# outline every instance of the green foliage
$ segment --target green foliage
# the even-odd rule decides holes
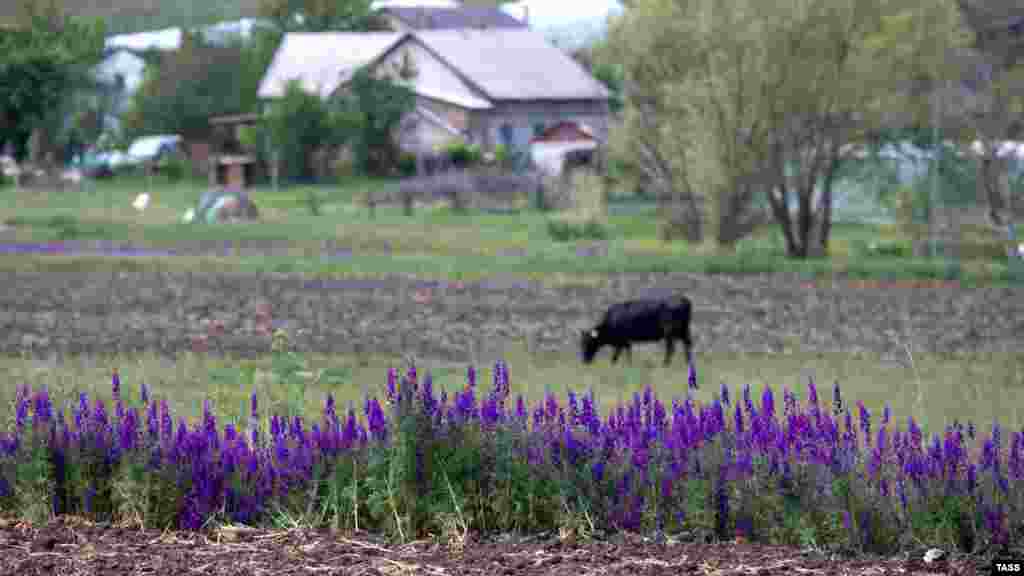
[[[286,87],[284,96],[272,105],[266,121],[266,129],[272,145],[280,155],[282,178],[292,178],[311,179],[313,175],[313,168],[310,157],[315,150],[324,145],[339,144],[343,142],[344,132],[338,125],[339,117],[331,112],[326,104],[317,95],[304,91],[299,80],[291,80]]]
[[[398,172],[403,177],[410,177],[416,175],[417,165],[417,160],[415,154],[404,152],[399,155],[398,166]]]
[[[578,221],[562,218],[550,218],[547,223],[547,228],[549,236],[556,242],[567,242],[586,239],[595,240],[603,240],[608,238],[609,234],[605,225],[598,221],[593,219],[587,219],[583,221]]]
[[[53,4],[43,7],[34,2],[23,2],[19,20],[15,21],[15,28],[0,29],[0,54],[4,54],[0,66],[0,151],[9,142],[13,143],[15,159],[20,163],[27,157],[27,143],[32,130],[53,117],[53,112],[62,108],[70,91],[83,83],[89,69],[101,60],[105,30],[102,20],[85,20],[69,17]]]
[[[238,45],[221,46],[208,43],[198,33],[183,33],[181,49],[162,56],[153,63],[147,63],[142,82],[138,90],[132,97],[131,106],[124,118],[124,129],[128,135],[135,137],[150,134],[179,134],[186,138],[206,138],[210,132],[209,120],[211,116],[236,113],[252,109],[255,105],[256,92],[251,70],[246,64],[243,48]]]
[[[403,117],[415,108],[415,96],[410,88],[384,74],[378,75],[363,67],[355,73],[346,87],[346,93],[340,100],[340,110],[352,132],[352,142],[356,165],[364,175],[392,175],[396,172],[399,158],[399,151],[394,135]],[[409,67],[405,67],[397,72],[401,78],[410,78],[417,72]]]
[[[317,0],[265,0],[260,7],[261,16],[274,22],[277,29],[288,32],[357,31],[385,30],[384,23],[371,10],[372,0],[338,0],[330,2],[324,2]]]
[[[173,154],[160,164],[159,170],[167,179],[170,182],[175,183],[179,182],[187,176],[192,176],[193,172],[191,161],[185,154]]]
[[[455,140],[445,146],[444,151],[451,163],[458,168],[467,168],[479,164],[482,158],[482,153],[478,144],[468,144],[461,140]],[[507,152],[503,148],[503,154]]]

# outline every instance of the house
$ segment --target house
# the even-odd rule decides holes
[[[433,6],[382,6],[378,11],[393,31],[402,32],[417,30],[443,30],[481,28],[524,28],[528,25],[495,6],[461,6],[455,7]]]
[[[599,142],[607,139],[610,92],[573,59],[536,32],[524,27],[363,33],[293,33],[285,36],[259,87],[258,96],[265,101],[281,97],[288,80],[297,79],[308,90],[328,99],[338,94],[356,69],[363,66],[379,72],[410,61],[417,75],[407,82],[416,95],[416,109],[405,124],[399,143],[406,150],[424,153],[457,136],[490,152],[499,144],[525,152],[533,136],[560,122],[570,121],[586,124]]]

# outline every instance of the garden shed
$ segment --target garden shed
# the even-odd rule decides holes
[[[572,153],[594,151],[600,146],[592,131],[586,124],[568,121],[563,121],[546,128],[530,140],[530,153],[533,161],[542,171],[554,176],[561,175],[567,157]],[[572,154],[577,157],[582,154]]]
[[[210,123],[214,133],[214,149],[210,158],[211,168],[209,176],[211,186],[222,186],[238,188],[247,188],[252,184],[256,176],[257,160],[252,151],[243,150],[239,130],[244,126],[256,125],[261,119],[259,114],[252,113],[212,117]]]

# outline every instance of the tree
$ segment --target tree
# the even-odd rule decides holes
[[[317,94],[306,92],[297,79],[286,84],[284,96],[273,103],[265,120],[267,133],[275,149],[279,151],[283,168],[282,175],[286,178],[313,179],[313,167],[309,159],[314,150],[325,145],[339,145],[343,143],[348,126],[344,126],[341,117],[332,115],[327,105]]]
[[[104,35],[103,23],[99,20],[89,21],[68,17],[56,1],[22,0],[21,11],[12,28],[0,30],[0,150],[12,143],[15,159],[20,162],[27,157],[29,136],[54,117],[55,111],[63,110],[68,94],[81,84],[91,68],[101,60]]]
[[[207,43],[199,33],[184,32],[180,49],[162,56],[156,64],[147,64],[140,88],[133,96],[131,108],[125,115],[124,124],[126,132],[135,136],[150,133],[167,133],[180,134],[186,139],[206,137],[210,133],[209,118],[216,115],[239,113],[253,109],[256,103],[256,87],[246,79],[243,52],[241,45],[218,46]]]
[[[415,108],[415,95],[408,87],[387,74],[374,74],[370,69],[362,68],[355,73],[347,87],[347,94],[341,99],[341,108],[355,128],[353,143],[356,163],[364,173],[377,174],[386,174],[394,171],[398,164],[399,150],[396,142],[397,132],[402,120]],[[410,80],[416,73],[405,61],[405,66],[395,72],[401,79]]]
[[[635,150],[638,161],[663,192],[681,199],[690,240],[701,238],[700,227],[706,223],[717,246],[728,248],[760,224],[759,199],[766,200],[772,216],[782,230],[788,255],[799,259],[826,250],[831,222],[831,187],[843,159],[844,144],[862,139],[871,126],[884,122],[891,98],[905,89],[900,78],[930,77],[948,45],[955,40],[958,22],[951,4],[910,0],[802,0],[780,4],[744,0],[672,2],[665,0],[632,0],[614,25],[608,57],[625,59],[627,134],[620,147]],[[914,34],[898,36],[890,29],[898,24]]]
[[[386,24],[371,9],[372,0],[260,0],[260,15],[274,22],[276,28],[282,32],[359,31],[386,30]]]
[[[1024,130],[1024,36],[1021,29],[1024,25],[1024,19],[1015,3],[972,0],[956,0],[957,7],[973,34],[970,50],[959,61],[964,72],[963,88],[946,92],[945,98],[952,107],[952,118],[948,114],[942,119],[959,134],[962,141],[978,141],[980,148],[967,151],[976,160],[978,197],[988,204],[988,221],[997,227],[1005,224],[1004,211],[1008,203],[1003,183],[1007,170],[1007,160],[1001,147],[1004,141],[1018,139]]]

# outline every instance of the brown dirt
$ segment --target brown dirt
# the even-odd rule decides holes
[[[433,541],[421,541],[399,546],[389,545],[365,537],[304,530],[279,531],[221,529],[210,533],[176,533],[97,526],[75,518],[64,518],[36,528],[22,523],[0,525],[0,575],[105,575],[200,574],[204,576],[273,574],[278,576],[325,574],[408,576],[485,575],[668,575],[697,574],[708,576],[740,574],[752,576],[929,574],[987,574],[987,565],[966,557],[951,557],[947,562],[926,565],[921,559],[837,558],[786,547],[733,542],[717,544],[659,543],[633,536],[617,535],[604,542],[568,543],[557,539],[511,542],[466,543],[458,547]]]

